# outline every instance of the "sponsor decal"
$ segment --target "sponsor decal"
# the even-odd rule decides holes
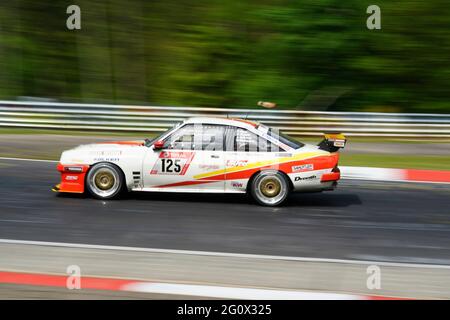
[[[179,151],[162,151],[159,156],[159,158],[165,158],[172,159],[177,158],[182,159],[186,159],[190,158],[193,154],[193,152]]]
[[[90,150],[89,155],[93,156],[102,157],[109,157],[118,156],[122,155],[122,151],[118,150],[107,150],[105,151],[91,151]]]
[[[116,162],[120,160],[120,158],[107,158],[109,157],[105,158],[101,157],[102,158],[94,158],[94,161],[97,162],[101,161]]]
[[[302,164],[304,165],[300,165],[292,166],[292,172],[296,172],[309,171],[314,170],[314,165],[312,164]]]
[[[207,171],[212,170],[216,170],[220,168],[220,166],[218,165],[203,164],[199,164],[198,167],[199,169]]]
[[[334,146],[337,147],[342,147],[342,149],[345,145],[345,140],[338,140],[334,141]]]
[[[243,183],[239,182],[232,181],[231,183],[232,187],[237,188],[241,188],[243,187]]]
[[[248,161],[248,160],[231,159],[226,161],[226,167],[238,167],[247,165]]]
[[[295,177],[295,179],[293,180],[297,181],[308,180],[312,180],[317,179],[317,176],[315,175],[311,175],[313,176],[301,177],[297,177],[299,176]]]
[[[70,181],[74,181],[78,180],[78,176],[67,175],[65,178],[65,180]]]
[[[290,153],[276,153],[275,156],[278,157],[290,157],[293,155]]]

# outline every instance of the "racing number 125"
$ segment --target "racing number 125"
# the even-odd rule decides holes
[[[161,166],[162,164],[161,171],[164,172],[174,172],[178,173],[181,171],[181,167],[179,163],[180,161],[180,159],[174,159],[176,160],[164,158],[160,160],[162,161]]]

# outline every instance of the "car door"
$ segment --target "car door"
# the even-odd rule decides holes
[[[225,192],[245,192],[248,181],[253,174],[258,171],[272,161],[277,157],[276,152],[279,148],[259,135],[244,128],[236,127],[230,127],[227,137],[225,163],[226,173]]]
[[[193,165],[195,169],[196,174],[194,177],[199,183],[197,187],[199,191],[212,192],[224,192],[225,176],[224,172],[225,166],[225,154],[224,150],[226,125],[208,124],[202,124],[201,147],[201,151],[199,149],[197,158]]]
[[[212,177],[209,179],[204,179],[200,175],[206,170],[223,169],[224,164],[223,147],[218,150],[212,145],[206,146],[206,141],[212,142],[223,145],[223,131],[218,131],[219,138],[211,139],[211,129],[197,123],[189,123],[184,125],[164,139],[164,144],[163,148],[159,150],[149,149],[144,159],[144,190],[155,191],[203,191],[207,190],[223,192],[224,188],[224,177]]]

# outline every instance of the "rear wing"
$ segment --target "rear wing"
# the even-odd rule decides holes
[[[324,134],[324,138],[318,145],[320,150],[321,149],[330,152],[335,152],[339,150],[340,148],[344,148],[347,140],[345,136],[341,133],[326,133]]]

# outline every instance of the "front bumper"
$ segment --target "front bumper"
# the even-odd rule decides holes
[[[54,192],[60,192],[60,185],[62,184],[58,184],[54,186],[51,190]]]
[[[85,176],[89,168],[89,165],[77,164],[64,165],[58,162],[57,169],[61,174],[61,182],[53,187],[51,191],[57,192],[80,193],[84,193],[85,185]]]

